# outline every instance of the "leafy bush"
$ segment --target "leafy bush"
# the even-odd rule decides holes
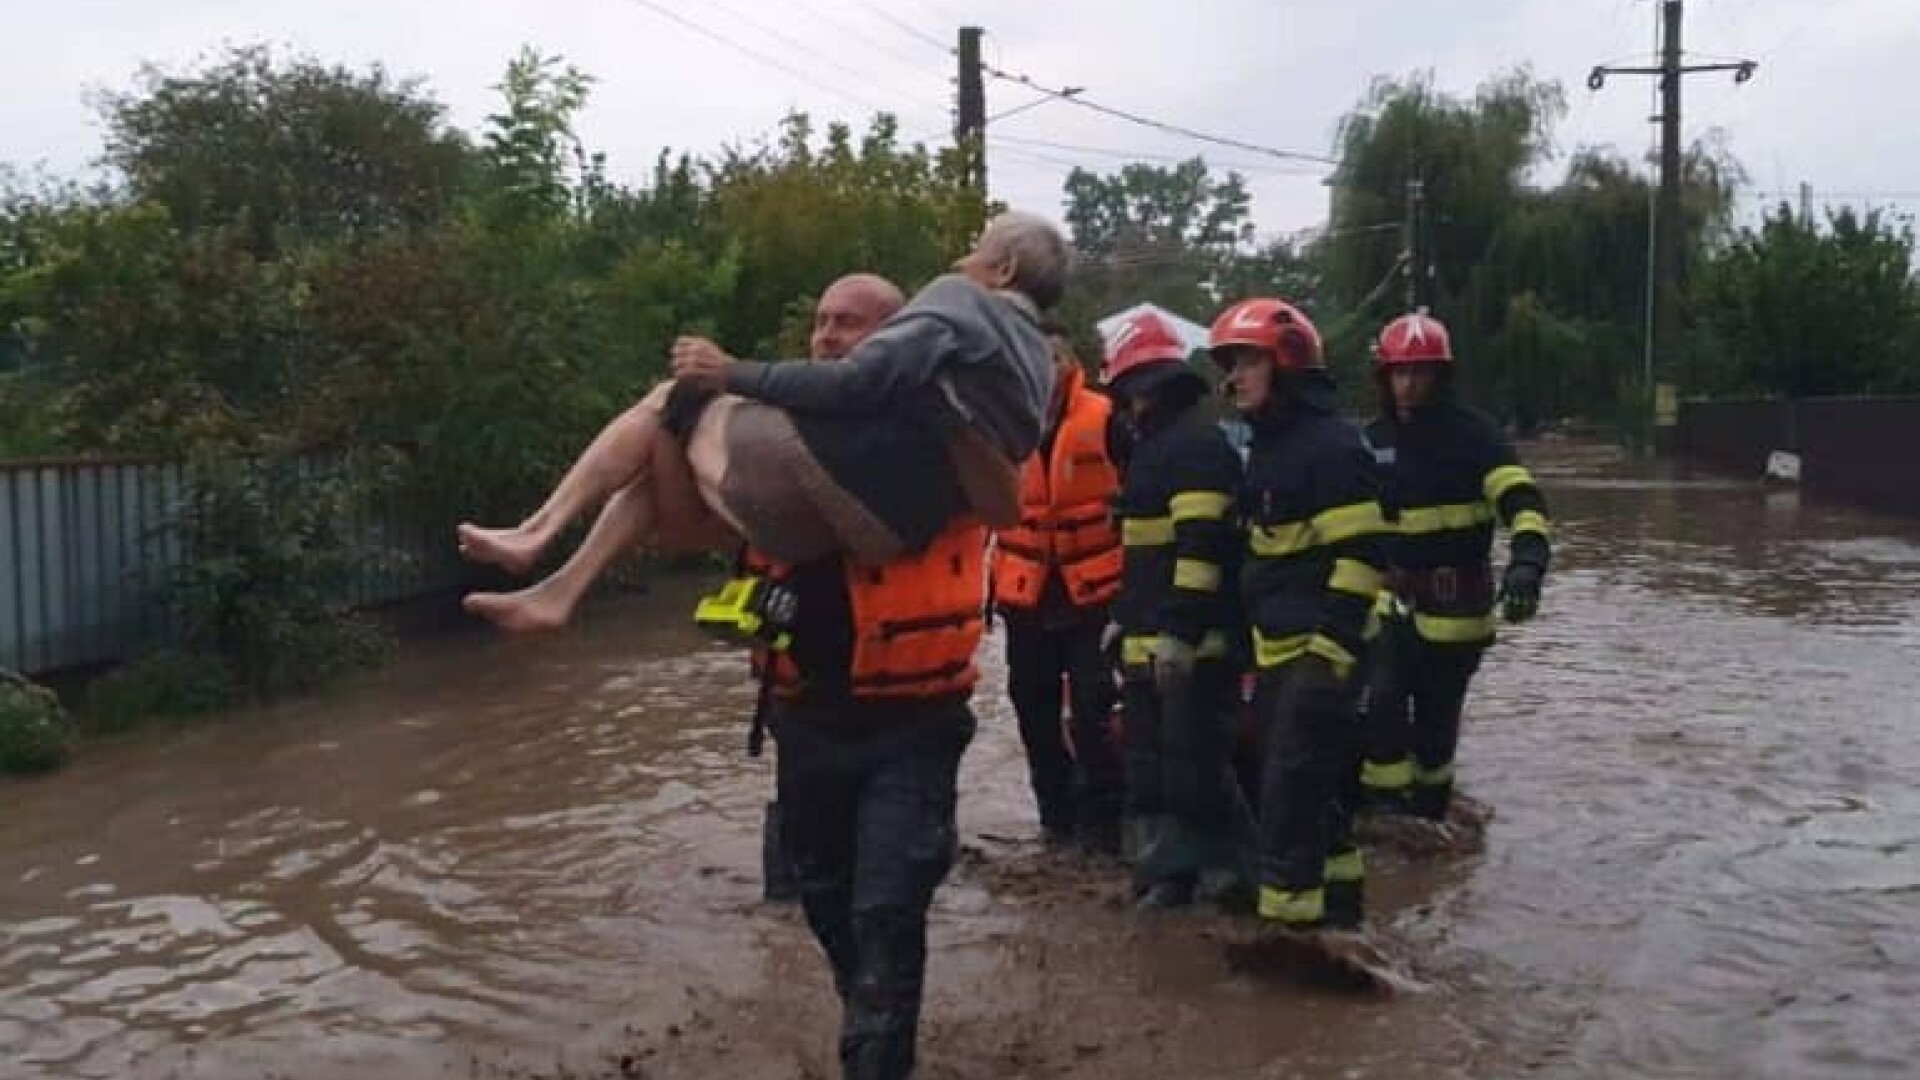
[[[9,671],[0,671],[0,771],[21,772],[38,772],[57,768],[70,757],[74,747],[75,731],[58,698],[53,692]]]

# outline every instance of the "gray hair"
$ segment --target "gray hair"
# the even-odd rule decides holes
[[[1072,263],[1072,248],[1060,231],[1039,215],[1018,211],[1007,211],[994,218],[986,227],[979,244],[983,254],[996,261],[1011,258],[1016,271],[1011,287],[1029,298],[1043,312],[1060,302],[1066,290]]]

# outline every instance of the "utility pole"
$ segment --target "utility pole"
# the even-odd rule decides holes
[[[1653,300],[1650,400],[1655,452],[1669,452],[1677,416],[1676,357],[1680,334],[1680,288],[1684,250],[1681,159],[1682,83],[1685,75],[1718,71],[1732,71],[1737,84],[1750,80],[1758,64],[1752,60],[1687,66],[1682,48],[1683,0],[1662,0],[1662,43],[1660,65],[1653,67],[1594,67],[1588,79],[1589,88],[1598,92],[1609,74],[1656,75],[1661,81],[1661,116],[1660,179],[1654,221],[1653,254]]]
[[[978,27],[961,27],[958,33],[958,102],[955,130],[956,143],[968,160],[967,182],[984,201],[986,195],[986,151],[985,140],[986,114],[981,49],[983,30]]]

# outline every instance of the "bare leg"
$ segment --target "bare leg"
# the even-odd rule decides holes
[[[622,552],[641,543],[661,551],[701,551],[737,545],[739,536],[702,502],[685,456],[671,440],[661,437],[652,450],[652,484],[645,477],[615,493],[604,506],[582,545],[558,571],[531,587],[511,593],[472,593],[463,599],[463,608],[508,630],[544,630],[564,625],[589,587]]]
[[[461,523],[457,530],[461,555],[473,561],[497,565],[513,573],[523,573],[535,563],[554,537],[582,512],[638,478],[648,469],[650,451],[660,431],[660,411],[670,384],[663,384],[606,426],[573,465],[543,505],[515,528],[485,529],[470,523]]]
[[[652,527],[652,510],[645,484],[634,484],[615,493],[605,504],[583,543],[559,570],[531,587],[510,593],[469,593],[463,600],[464,609],[510,631],[549,630],[564,625],[591,584],[621,553],[645,539]]]

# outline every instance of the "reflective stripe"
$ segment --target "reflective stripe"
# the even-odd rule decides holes
[[[1317,633],[1297,634],[1279,638],[1268,637],[1256,629],[1253,633],[1256,666],[1263,668],[1275,667],[1308,654],[1321,656],[1331,663],[1336,674],[1344,679],[1355,664],[1354,656],[1336,641]]]
[[[1176,522],[1191,520],[1216,520],[1224,518],[1232,501],[1231,495],[1210,491],[1183,491],[1172,496],[1169,503],[1172,519]]]
[[[1222,571],[1218,565],[1204,560],[1181,558],[1176,561],[1173,581],[1175,588],[1206,592],[1218,592],[1222,582]]]
[[[1259,892],[1258,914],[1260,918],[1295,924],[1319,923],[1325,916],[1324,889],[1318,888],[1298,891],[1262,886]]]
[[[1366,501],[1326,510],[1307,521],[1291,522],[1273,526],[1256,526],[1250,530],[1249,548],[1255,555],[1265,557],[1282,557],[1389,530],[1377,501]]]
[[[1444,644],[1467,644],[1491,641],[1496,635],[1496,624],[1492,615],[1456,617],[1430,615],[1416,611],[1414,615],[1415,628],[1420,638],[1428,642]]]
[[[1413,783],[1414,767],[1410,759],[1404,758],[1390,763],[1381,763],[1370,760],[1363,761],[1361,772],[1361,782],[1364,787],[1381,791],[1395,791],[1409,787]]]
[[[1386,524],[1378,501],[1369,500],[1329,510],[1316,515],[1312,520],[1314,530],[1325,544],[1339,543],[1362,536],[1385,531]]]
[[[1494,513],[1486,503],[1473,502],[1402,509],[1399,516],[1398,531],[1404,535],[1419,535],[1469,529],[1491,523],[1494,519]]]
[[[1151,665],[1153,658],[1153,650],[1159,634],[1126,635],[1121,642],[1121,659],[1123,666]],[[1205,633],[1195,651],[1196,659],[1218,659],[1228,655],[1228,642],[1223,632],[1215,630]]]
[[[1430,768],[1426,766],[1416,764],[1413,768],[1412,784],[1421,786],[1436,787],[1449,785],[1454,781],[1455,774],[1454,765],[1450,762],[1439,766]]]
[[[1249,531],[1249,550],[1258,557],[1279,557],[1305,550],[1311,546],[1311,524],[1307,522],[1296,522],[1269,527],[1256,525]]]
[[[1534,484],[1533,479],[1527,469],[1518,465],[1506,465],[1491,470],[1483,479],[1483,489],[1486,500],[1496,505],[1507,492],[1518,486]]]
[[[1549,535],[1549,524],[1546,516],[1535,510],[1524,510],[1515,515],[1510,528],[1513,533],[1535,533],[1544,537]]]
[[[1323,876],[1328,883],[1351,883],[1364,881],[1364,865],[1361,852],[1356,849],[1345,853],[1329,856],[1324,865]]]
[[[1367,564],[1357,560],[1340,559],[1335,562],[1329,583],[1331,589],[1345,592],[1373,600],[1381,593],[1383,578],[1379,571]]]
[[[1124,546],[1161,546],[1174,543],[1174,524],[1171,516],[1150,518],[1124,518],[1121,523],[1122,542]]]

